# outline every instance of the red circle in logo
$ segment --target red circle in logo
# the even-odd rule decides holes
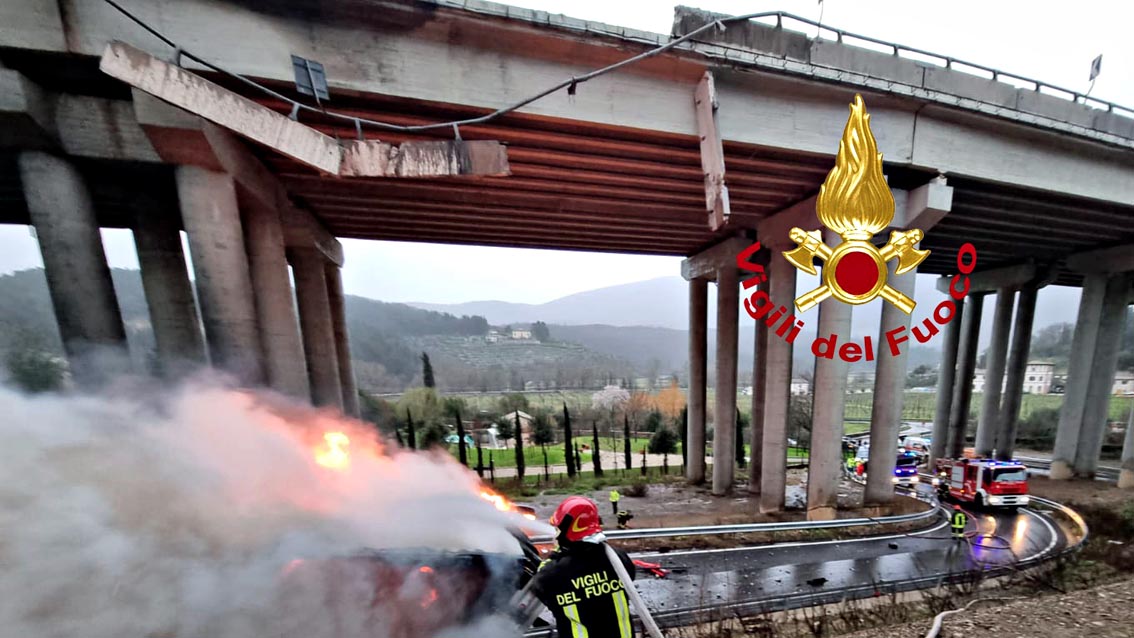
[[[862,295],[870,292],[877,283],[879,275],[878,268],[874,260],[864,252],[855,251],[846,253],[838,262],[836,267],[835,278],[839,287],[849,295]]]

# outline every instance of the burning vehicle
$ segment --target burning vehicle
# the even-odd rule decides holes
[[[514,551],[488,551],[458,546],[444,547],[352,548],[341,555],[326,557],[298,557],[284,568],[280,578],[288,596],[323,595],[333,617],[358,619],[360,610],[382,628],[382,636],[393,638],[418,638],[430,636],[447,629],[468,625],[490,616],[512,614],[511,599],[527,584],[538,569],[544,555],[554,549],[554,537],[547,527],[537,523],[534,508],[516,504],[484,485],[478,493],[481,499],[511,520],[508,530],[515,542]],[[343,432],[325,432],[322,443],[312,451],[317,464],[331,471],[347,471],[351,464],[350,437]]]

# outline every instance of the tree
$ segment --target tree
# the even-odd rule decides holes
[[[648,447],[649,454],[668,454],[677,452],[679,438],[677,434],[671,430],[668,426],[663,426],[652,435]]]
[[[539,445],[545,445],[554,442],[554,431],[547,414],[543,412],[539,412],[533,417],[532,430],[532,442]]]
[[[448,428],[440,423],[432,423],[424,426],[420,441],[421,445],[421,449],[425,450],[433,448],[447,445],[446,440],[449,434]]]
[[[476,470],[479,476],[483,479],[483,472],[484,468],[483,461],[483,455],[481,443],[478,436],[476,443],[477,463]]]
[[[374,424],[379,431],[387,435],[396,431],[396,409],[390,402],[373,396],[360,390],[359,393],[360,415],[361,419]]]
[[[506,394],[500,398],[498,402],[499,406],[500,412],[506,414],[515,411],[522,411],[527,412],[531,410],[528,398],[522,393],[516,392]]]
[[[462,421],[460,409],[458,407],[455,411],[455,416],[458,441],[458,453],[460,464],[468,466],[467,455],[467,444],[465,439],[466,435],[465,429]]]
[[[498,438],[501,439],[506,446],[508,441],[515,436],[515,430],[511,422],[506,418],[501,418],[496,425]]]
[[[9,353],[7,360],[7,366],[10,377],[14,384],[27,392],[36,393],[62,389],[67,366],[62,360],[48,352],[30,348],[23,348]]]
[[[574,455],[576,450],[573,448],[572,433],[569,411],[564,401],[563,406],[564,448],[568,477],[573,479],[576,475],[576,468]]]
[[[736,463],[740,469],[746,469],[746,459],[744,445],[744,432],[748,424],[748,418],[737,409],[736,414],[735,441],[735,457]]]
[[[597,422],[592,421],[593,431],[593,447],[592,458],[594,469],[594,476],[599,477],[603,476],[600,451],[598,430],[597,429]]]
[[[626,469],[632,469],[632,453],[629,418],[628,415],[624,415],[624,457]]]
[[[576,469],[577,474],[582,472],[582,461],[580,452],[577,443],[575,443],[574,450],[574,457]]]
[[[654,432],[663,424],[663,416],[661,412],[656,409],[648,414],[645,421],[645,429],[649,432]]]
[[[428,354],[423,351],[421,355],[422,364],[423,384],[426,388],[434,388],[436,387],[434,375],[432,366]]]
[[[607,385],[601,390],[592,394],[592,404],[594,408],[614,413],[613,412],[624,407],[630,399],[630,393],[624,389],[614,385]]]
[[[443,405],[435,389],[426,387],[411,388],[404,392],[397,402],[397,410],[399,414],[411,411],[418,416],[419,421],[426,424],[440,422],[443,415]]]
[[[409,411],[407,411],[407,439],[409,448],[413,450],[418,449],[417,444],[415,424]]]
[[[684,467],[688,462],[688,411],[687,407],[682,407],[679,434],[681,444],[682,464]]]
[[[541,342],[545,342],[550,341],[550,333],[547,324],[542,321],[537,321],[532,324],[531,330],[533,338]]]
[[[523,480],[525,472],[525,463],[523,447],[523,434],[518,410],[514,413],[515,421],[515,436],[516,442],[515,451],[517,475],[521,484]]]

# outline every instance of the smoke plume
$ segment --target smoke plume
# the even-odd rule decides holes
[[[518,554],[518,545],[506,529],[517,522],[479,498],[477,477],[445,455],[384,450],[372,427],[248,392],[199,383],[159,396],[26,396],[0,387],[0,637],[169,638],[360,637],[401,638],[395,616],[433,603],[409,581],[375,601],[373,576],[345,560],[346,568],[298,580],[285,577],[298,564],[345,556],[365,548],[424,548]],[[337,469],[319,464],[318,455],[333,452],[323,434],[334,431],[350,437]],[[445,637],[485,635],[468,628],[446,631]],[[511,629],[494,628],[491,635],[509,637]],[[465,604],[438,599],[436,605]]]

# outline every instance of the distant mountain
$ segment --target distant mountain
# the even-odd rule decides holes
[[[459,315],[474,314],[484,316],[493,326],[540,320],[559,327],[604,325],[611,327],[644,326],[684,331],[688,325],[688,283],[676,276],[606,287],[574,294],[541,304],[528,304],[497,301],[478,301],[455,304],[409,303],[414,307]],[[1075,322],[1079,295],[1078,288],[1051,286],[1042,289],[1038,299],[1034,326],[1036,330],[1055,323]],[[877,339],[883,301],[879,299],[854,308],[851,335],[859,340],[868,333]],[[935,306],[946,297],[935,289],[937,276],[919,276],[914,297],[918,305],[913,314],[914,322],[930,317]],[[994,300],[989,296],[982,319],[981,348],[987,346],[991,333]],[[806,324],[799,341],[814,339],[819,313],[813,310],[802,316]],[[709,286],[709,328],[714,327],[716,318],[715,286]],[[801,293],[817,285],[817,278],[800,275],[797,287]],[[741,308],[741,333],[751,330],[752,321]],[[934,349],[940,349],[937,341],[928,344]]]

